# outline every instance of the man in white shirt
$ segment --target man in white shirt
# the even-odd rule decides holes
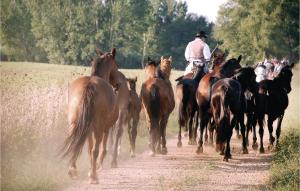
[[[185,57],[186,59],[189,63],[187,67],[186,68],[184,75],[189,75],[187,74],[192,73],[193,66],[195,65],[199,65],[203,64],[204,66],[204,70],[207,74],[208,70],[208,61],[210,60],[211,54],[209,46],[205,43],[205,38],[207,38],[207,37],[204,31],[201,31],[197,33],[194,40],[188,43],[188,44],[185,51]]]

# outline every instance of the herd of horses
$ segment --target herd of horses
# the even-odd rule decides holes
[[[176,86],[175,95],[170,81],[172,65],[172,57],[167,58],[161,57],[160,61],[156,61],[149,58],[145,66],[146,77],[142,84],[139,97],[136,91],[137,78],[126,78],[124,74],[118,70],[118,66],[115,59],[117,49],[113,48],[111,52],[103,53],[100,49],[96,49],[97,57],[91,61],[91,75],[78,78],[71,83],[68,89],[67,105],[66,112],[69,128],[69,132],[62,149],[63,156],[70,156],[69,167],[69,175],[73,178],[77,176],[76,163],[85,143],[87,141],[91,167],[89,173],[90,183],[98,183],[97,169],[101,169],[108,147],[112,154],[111,167],[117,167],[117,159],[122,135],[124,128],[128,127],[131,157],[135,157],[135,145],[140,112],[143,108],[148,125],[150,156],[158,154],[167,154],[166,137],[166,128],[170,114],[175,109],[175,97],[178,104],[178,119],[179,129],[177,146],[182,148],[181,135],[182,128],[190,134],[188,144],[194,145],[198,144],[196,154],[203,153],[203,134],[205,133],[205,142],[212,145],[215,139],[217,151],[224,156],[225,161],[231,158],[230,147],[230,141],[234,127],[242,136],[242,153],[247,153],[249,131],[253,131],[253,148],[257,149],[255,124],[259,124],[260,146],[259,152],[264,153],[263,139],[264,127],[264,116],[268,116],[268,129],[270,134],[269,149],[273,146],[275,139],[272,134],[274,120],[278,119],[278,125],[276,131],[276,140],[278,144],[283,116],[288,104],[288,94],[291,90],[292,66],[285,66],[274,80],[265,80],[256,84],[254,68],[250,67],[244,67],[240,66],[241,57],[225,60],[225,55],[221,50],[217,49],[212,56],[212,71],[205,74],[203,65],[195,66],[193,70],[193,75],[178,77]],[[200,135],[197,143],[197,129],[199,125]],[[246,113],[247,119],[246,126],[243,119]],[[99,153],[101,159],[97,162]]]

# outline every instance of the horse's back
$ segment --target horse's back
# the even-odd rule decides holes
[[[86,91],[91,87],[93,94],[88,96],[92,96],[93,102],[92,106],[91,111],[98,116],[103,120],[109,119],[109,116],[113,117],[114,109],[116,108],[117,100],[114,92],[110,84],[109,84],[101,78],[94,76],[90,77],[86,76],[77,79],[72,82],[69,88],[68,97],[68,117],[70,122],[76,120],[77,114],[80,109],[83,98]],[[98,117],[95,117],[94,120],[98,120]],[[92,93],[87,93],[90,94]]]

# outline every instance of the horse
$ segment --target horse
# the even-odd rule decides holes
[[[114,73],[114,74],[110,79],[110,84],[115,87],[118,86],[118,93],[120,97],[120,99],[118,99],[119,115],[118,119],[115,124],[111,129],[110,134],[110,146],[112,146],[112,156],[111,167],[113,168],[117,168],[118,166],[117,159],[119,152],[119,150],[124,129],[128,123],[127,121],[128,117],[129,96],[130,95],[127,83],[127,79],[123,73],[119,71],[118,71]]]
[[[177,83],[176,88],[176,99],[179,106],[178,111],[178,122],[179,126],[178,139],[177,147],[181,147],[182,146],[181,137],[181,128],[184,127],[188,127],[189,133],[189,140],[188,144],[192,145],[197,143],[196,140],[197,136],[198,118],[198,106],[196,100],[195,94],[200,80],[205,74],[204,70],[204,66],[203,64],[201,65],[195,66],[196,70],[192,79],[184,78],[183,78]],[[194,118],[196,122],[193,129],[193,124]],[[195,114],[196,114],[196,118],[195,119]]]
[[[210,103],[212,111],[213,118],[216,124],[216,149],[221,150],[221,154],[224,154],[224,161],[228,161],[229,158],[231,158],[230,147],[230,140],[232,135],[232,131],[236,124],[240,122],[243,139],[242,147],[243,145],[243,153],[248,153],[245,136],[244,114],[245,110],[245,100],[244,93],[246,89],[254,90],[255,84],[255,77],[254,69],[250,67],[246,67],[238,70],[236,74],[231,78],[225,78],[218,80],[212,87],[211,94],[211,101]],[[226,145],[223,144],[226,143]]]
[[[71,83],[68,89],[68,94],[66,108],[66,112],[69,129],[69,132],[62,149],[63,157],[71,155],[69,163],[69,174],[71,178],[77,177],[76,162],[81,152],[86,140],[88,140],[88,151],[90,158],[91,168],[89,174],[91,184],[97,184],[98,180],[96,170],[96,163],[99,152],[100,145],[102,142],[102,151],[100,157],[100,164],[101,166],[106,153],[106,147],[109,130],[117,120],[118,116],[118,99],[120,98],[118,95],[109,83],[109,80],[118,69],[115,59],[116,51],[114,47],[110,53],[103,53],[98,49],[96,50],[99,57],[92,61],[92,69],[91,76],[86,76],[78,78]]]
[[[156,153],[167,154],[166,139],[166,127],[170,113],[172,112],[175,106],[174,93],[169,79],[171,68],[172,58],[170,57],[166,59],[161,56],[160,64],[154,61],[149,58],[147,63],[145,67],[147,78],[142,84],[140,96],[142,101],[142,107],[147,119],[150,137],[149,138],[149,144],[151,151],[149,156],[155,156]],[[157,75],[159,73],[162,75]]]
[[[129,92],[129,96],[128,115],[128,120],[127,118],[128,124],[128,132],[130,143],[131,148],[130,152],[131,154],[130,155],[131,157],[135,157],[135,144],[137,133],[137,128],[140,116],[141,106],[141,101],[136,91],[136,87],[137,77],[133,78],[127,78],[127,84],[130,91]]]
[[[242,57],[240,55],[237,60],[236,58],[232,58],[224,62],[224,54],[220,54],[217,58],[218,62],[217,64],[215,64],[213,72],[207,74],[203,76],[199,83],[198,88],[196,92],[196,98],[198,105],[199,109],[200,127],[200,135],[198,143],[198,145],[196,153],[199,154],[203,152],[203,131],[210,121],[211,117],[210,104],[211,92],[211,88],[214,83],[220,79],[226,77],[231,77],[234,73],[236,70],[241,68],[240,62]],[[213,140],[212,137],[213,131],[211,123],[210,126],[210,143],[212,144]],[[222,63],[220,65],[219,61],[223,61]]]
[[[260,148],[259,150],[261,154],[265,152],[263,144],[263,138],[264,130],[263,126],[265,113],[268,117],[267,123],[269,132],[269,145],[267,149],[272,150],[275,139],[272,134],[273,132],[273,122],[278,118],[276,133],[276,145],[278,145],[281,132],[281,124],[284,116],[285,110],[288,106],[289,102],[288,95],[292,89],[291,86],[291,82],[293,74],[292,71],[294,64],[290,66],[288,65],[283,67],[278,75],[272,80],[264,80],[259,83],[257,99],[257,108],[256,110],[259,127],[260,143]]]

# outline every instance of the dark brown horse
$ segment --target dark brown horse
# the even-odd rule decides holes
[[[172,87],[169,78],[171,70],[171,64],[172,60],[171,57],[167,59],[161,57],[160,66],[158,66],[158,63],[148,58],[148,62],[145,67],[147,78],[142,84],[140,96],[141,96],[143,110],[146,116],[149,125],[150,141],[150,147],[151,151],[150,156],[154,156],[156,152],[158,153],[165,154],[167,153],[166,140],[166,127],[170,113],[172,112],[175,106],[174,95]],[[157,75],[158,67],[159,67],[159,73],[162,75]]]
[[[230,59],[225,62],[222,60],[224,60],[224,54],[218,54],[220,55],[215,58],[218,64],[215,64],[213,72],[206,74],[200,81],[196,94],[196,99],[199,107],[200,127],[200,135],[198,143],[197,154],[199,154],[203,152],[203,134],[204,130],[207,126],[210,121],[211,117],[210,103],[211,93],[211,88],[214,83],[218,80],[225,77],[231,77],[237,69],[241,68],[241,65],[239,64],[241,60],[241,56],[238,57],[238,59],[234,58]],[[210,128],[210,141],[212,145],[212,129],[213,128]],[[221,64],[218,62],[223,61],[222,63]]]
[[[204,69],[204,65],[200,65],[198,66],[194,66],[195,70],[194,75],[192,79],[185,78],[181,78],[181,80],[177,83],[176,88],[176,99],[179,107],[178,108],[178,125],[179,123],[178,141],[177,146],[180,147],[182,146],[181,137],[181,131],[182,127],[188,128],[189,136],[189,140],[188,144],[192,145],[193,144],[197,144],[196,140],[197,136],[198,118],[198,107],[195,96],[198,85],[200,80],[205,74]],[[196,121],[196,123],[193,122]]]
[[[67,138],[66,138],[63,150],[64,152],[64,156],[71,155],[69,171],[69,175],[73,177],[77,175],[76,168],[76,161],[81,152],[86,140],[88,140],[88,152],[90,156],[91,169],[89,173],[90,183],[98,183],[98,180],[96,172],[96,163],[99,152],[100,145],[102,142],[102,152],[100,156],[100,164],[101,166],[106,153],[106,146],[109,130],[117,120],[118,116],[118,98],[108,80],[117,72],[117,66],[115,60],[116,50],[114,49],[109,53],[102,54],[100,50],[96,50],[99,56],[100,57],[92,61],[92,72],[91,76],[80,77],[71,83],[68,90],[67,108],[66,111],[69,128],[69,133]]]
[[[141,106],[141,101],[136,91],[136,87],[137,77],[133,78],[127,78],[127,84],[130,91],[129,94],[128,116],[128,120],[127,118],[128,124],[128,133],[130,142],[131,150],[131,157],[135,157],[135,144],[137,133],[137,128],[140,116]]]
[[[230,141],[232,134],[232,130],[239,122],[241,126],[241,130],[243,138],[243,152],[248,153],[246,145],[245,132],[244,118],[245,106],[245,100],[244,93],[246,89],[253,91],[255,84],[255,76],[254,69],[250,67],[241,68],[233,78],[225,78],[221,79],[214,84],[212,88],[212,93],[210,105],[212,110],[213,118],[216,124],[216,148],[221,150],[221,154],[225,154],[224,157],[224,161],[228,161],[229,158],[231,158],[230,147]]]
[[[278,144],[279,139],[281,132],[281,125],[284,115],[285,110],[288,106],[289,102],[288,98],[288,94],[291,90],[291,82],[293,74],[292,71],[293,64],[290,66],[285,66],[274,80],[264,80],[259,83],[259,88],[257,98],[256,97],[257,103],[257,115],[259,127],[260,143],[260,152],[264,154],[263,138],[264,130],[263,126],[264,118],[265,113],[268,115],[268,119],[267,123],[269,132],[269,144],[268,149],[272,149],[275,139],[272,134],[273,132],[273,123],[277,118],[278,120],[276,132],[276,143]]]

